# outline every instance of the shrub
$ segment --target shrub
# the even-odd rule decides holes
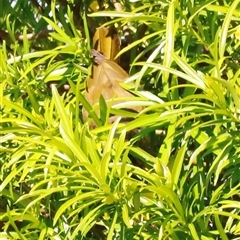
[[[28,239],[239,239],[240,231],[240,176],[240,127],[239,28],[239,1],[142,1],[105,2],[69,1],[24,1],[9,2],[2,8],[1,29],[1,131],[1,239]],[[136,99],[109,107],[104,100],[100,101],[100,117],[94,115],[99,124],[92,130],[87,122],[83,123],[81,113],[82,107],[92,111],[84,96],[86,78],[91,72],[89,52],[94,29],[102,24],[115,26],[125,45],[119,53],[130,68],[130,75],[136,80],[135,87],[131,91],[137,95]],[[119,116],[111,125],[106,120],[111,114],[133,118],[124,123]],[[144,107],[139,114],[121,108],[137,104]]]

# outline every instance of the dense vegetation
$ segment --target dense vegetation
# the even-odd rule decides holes
[[[175,239],[213,239],[240,239],[240,67],[240,0],[159,1],[155,0],[111,1],[61,0],[57,1],[43,0],[1,0],[0,13],[1,105],[0,198],[0,239]],[[110,107],[100,98],[100,115],[95,115],[84,97],[87,76],[91,74],[92,64],[90,53],[94,31],[98,26],[114,26],[122,40],[120,64],[135,80],[135,89],[129,84],[121,85],[136,95],[134,99]],[[83,106],[97,122],[96,128],[89,127],[89,121],[83,123],[82,114]],[[110,115],[122,116],[129,119],[123,122],[119,116],[113,123],[107,123]],[[138,113],[125,109],[132,105],[141,106],[143,110]]]

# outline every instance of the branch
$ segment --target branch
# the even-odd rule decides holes
[[[50,32],[53,32],[53,30],[49,30],[45,29],[46,30],[43,30],[36,34],[37,33],[28,33],[26,36],[28,40],[33,40],[46,38],[48,37]],[[9,40],[10,38],[9,34],[5,31],[1,29],[0,30],[0,37],[1,41],[5,40]],[[16,40],[21,41],[23,41],[24,37],[24,35],[20,34],[16,34],[15,36]]]

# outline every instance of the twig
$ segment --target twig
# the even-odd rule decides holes
[[[53,32],[53,30],[49,30],[45,29],[46,30],[43,30],[36,34],[37,33],[28,33],[26,36],[28,40],[33,40],[46,38],[48,37],[50,32]],[[10,38],[9,34],[5,31],[1,29],[0,30],[0,39],[3,40],[9,40]],[[23,41],[24,37],[24,35],[20,34],[16,34],[15,37],[18,41]]]

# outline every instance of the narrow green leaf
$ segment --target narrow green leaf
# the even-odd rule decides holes
[[[188,224],[189,230],[190,228],[191,235],[194,240],[200,240],[200,239],[194,226],[194,224]]]
[[[107,237],[107,240],[112,240],[114,237],[114,232],[117,220],[118,220],[118,212],[116,208],[113,219],[110,226]]]
[[[127,227],[131,229],[132,227],[131,223],[130,225],[130,220],[129,215],[128,208],[127,204],[124,204],[122,207],[122,214],[123,220]]]
[[[218,230],[220,236],[222,240],[229,240],[229,239],[226,234],[224,228],[223,230],[222,224],[220,220],[218,215],[216,213],[214,216],[215,223]]]
[[[172,171],[172,180],[174,185],[177,186],[179,183],[181,179],[181,171],[183,166],[184,158],[185,158],[188,145],[187,142],[183,142],[181,147],[178,151],[176,156],[174,160]]]
[[[225,18],[222,26],[222,30],[219,37],[219,57],[220,59],[224,57],[225,53],[226,46],[226,42],[228,33],[229,26],[234,12],[237,7],[239,4],[239,0],[235,0],[231,5],[229,8]]]
[[[64,42],[69,44],[73,46],[75,45],[73,40],[63,31],[65,30],[63,30],[56,24],[51,20],[43,16],[43,19],[56,30],[61,37],[62,37],[63,41]],[[56,23],[56,20],[55,21]]]
[[[175,17],[175,8],[174,4],[175,0],[173,0],[169,5],[167,16],[166,25],[166,42],[164,50],[163,66],[168,67],[170,67],[173,61],[172,56],[170,53],[174,51],[174,45],[175,31],[174,27]],[[163,72],[163,79],[165,92],[168,92],[168,84],[169,72],[165,71],[167,72]]]

